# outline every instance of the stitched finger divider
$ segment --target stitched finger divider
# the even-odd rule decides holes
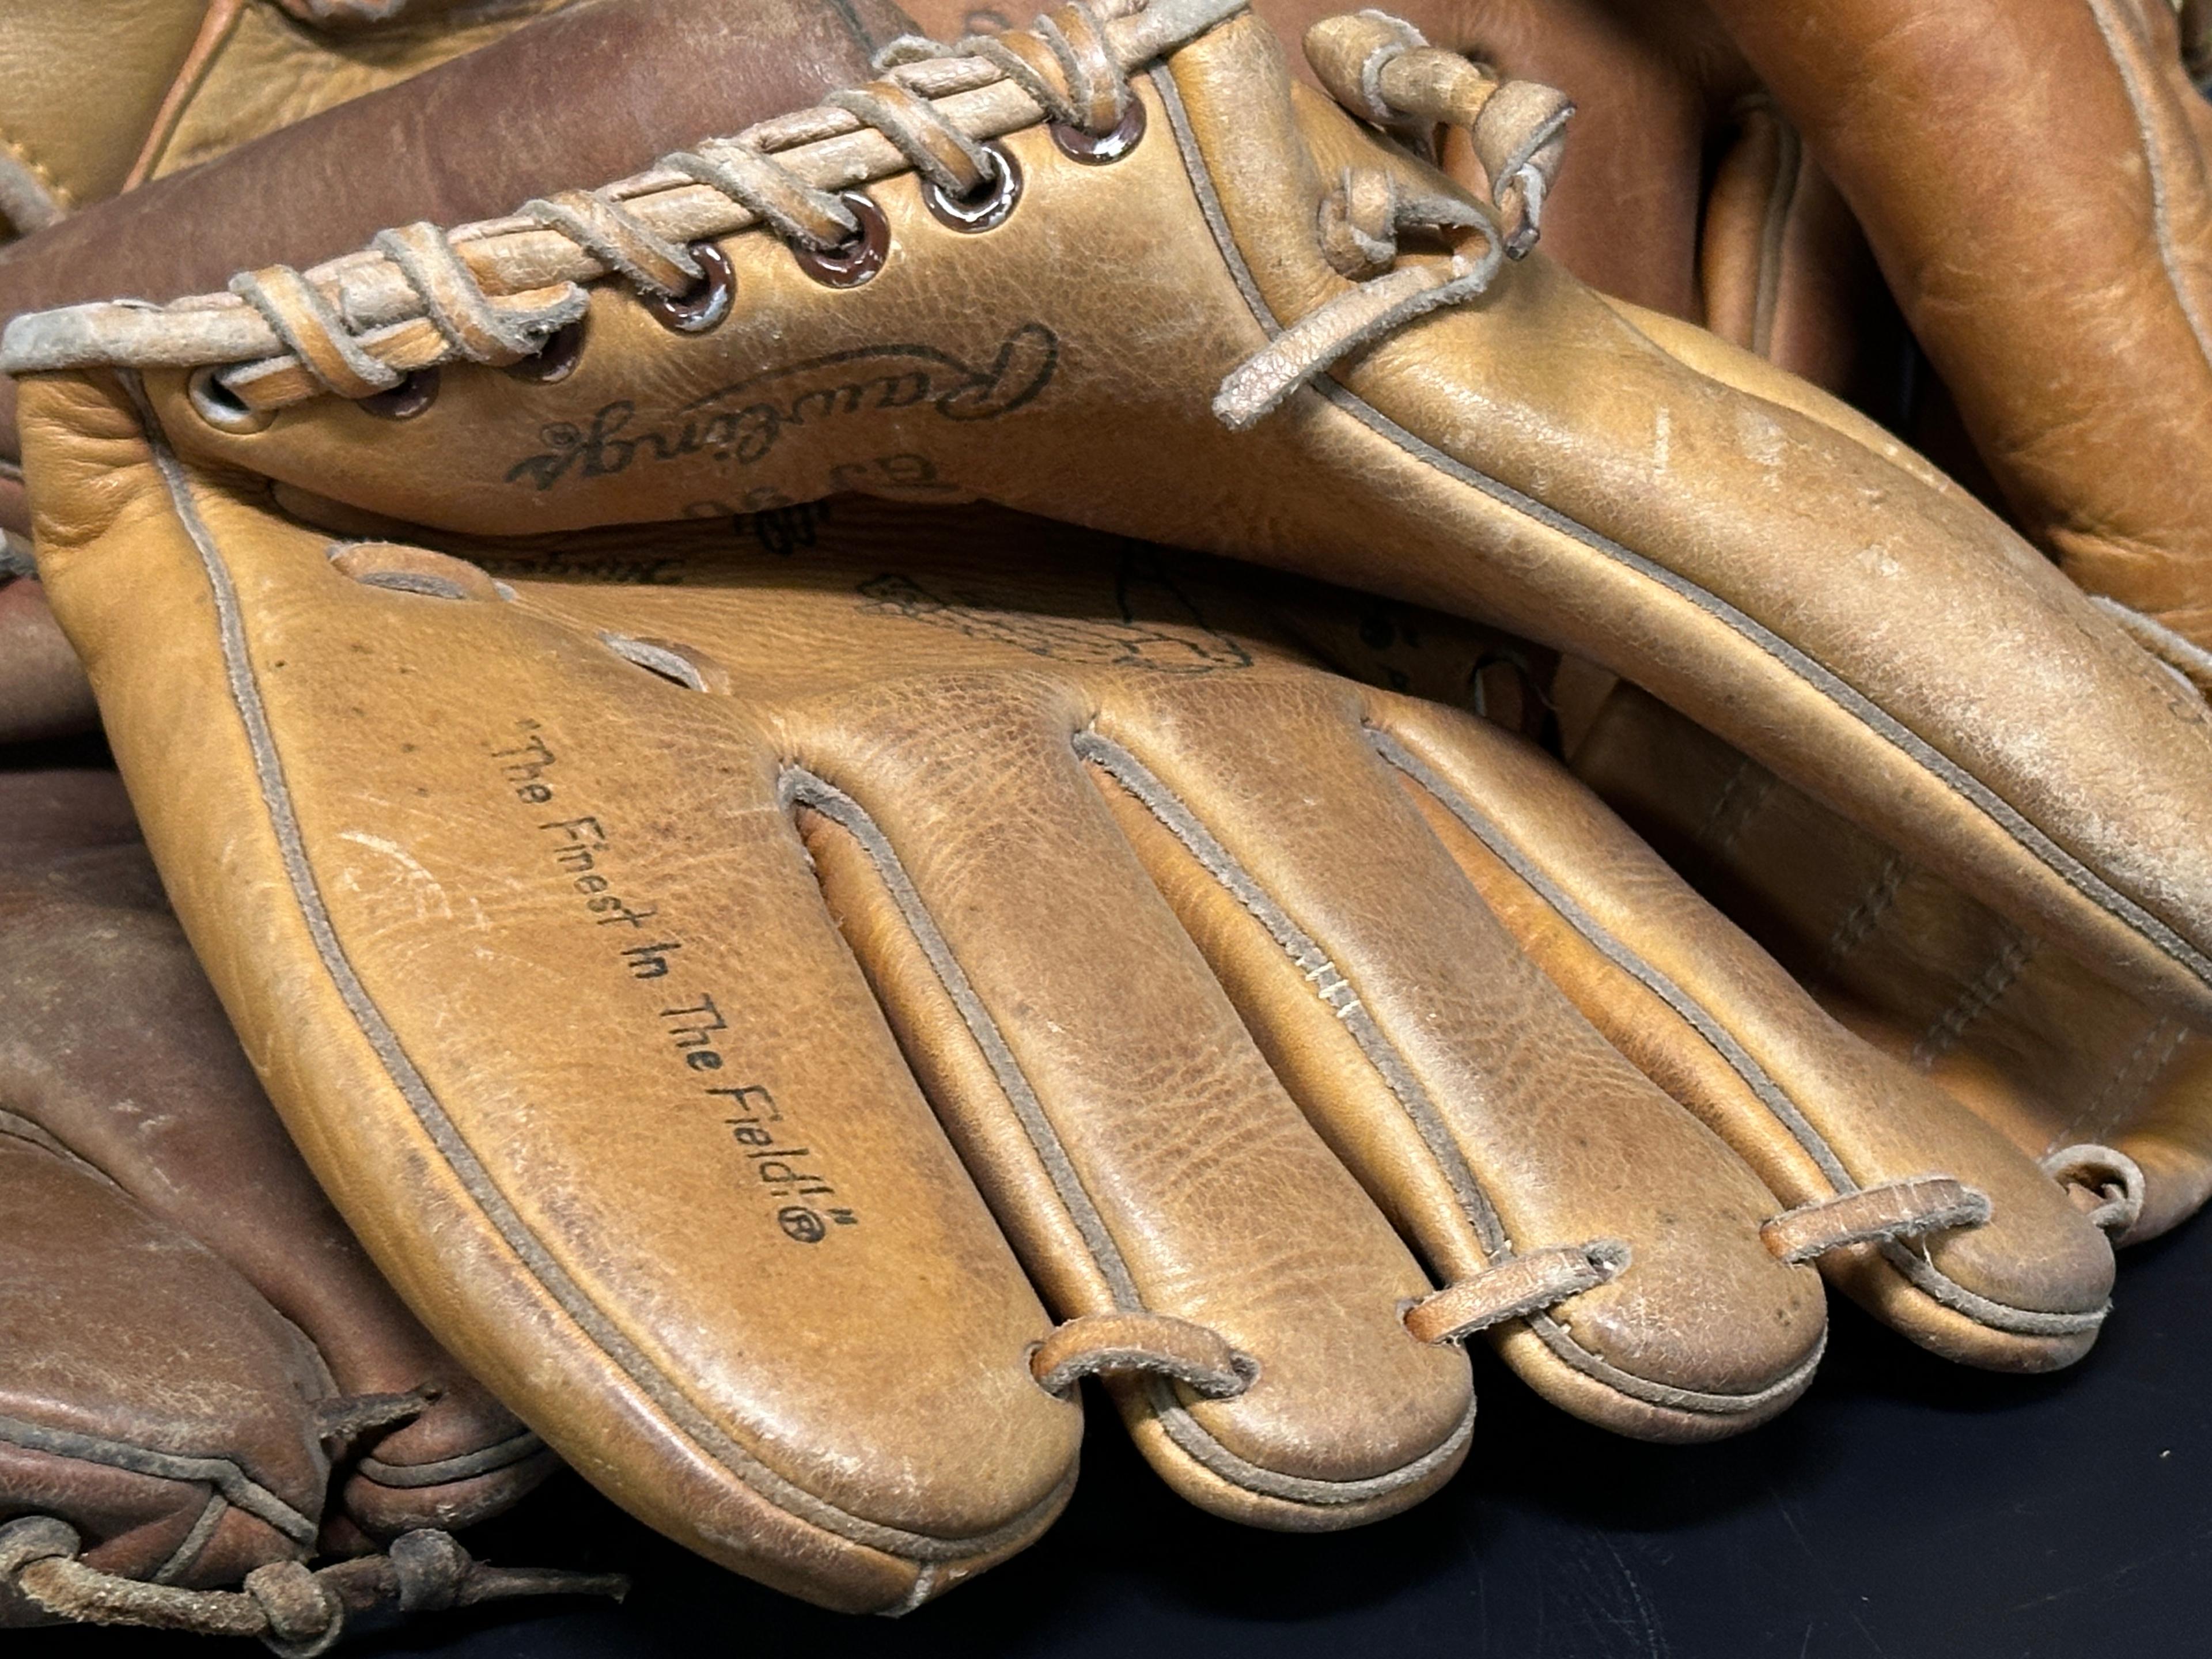
[[[1895,1241],[1950,1229],[1981,1225],[1990,1218],[1990,1206],[1987,1195],[1948,1176],[1928,1176],[1849,1192],[1791,1209],[1769,1219],[1761,1228],[1761,1237],[1777,1258],[1791,1263],[1808,1261],[1828,1252],[1858,1243]]]
[[[1206,1399],[1230,1399],[1242,1394],[1257,1379],[1259,1364],[1208,1327],[1172,1316],[1144,1311],[1117,1311],[1079,1316],[1059,1326],[1031,1354],[1031,1371],[1041,1387],[1055,1395],[1064,1394],[1085,1376],[1134,1372],[1154,1373],[1180,1381]]]

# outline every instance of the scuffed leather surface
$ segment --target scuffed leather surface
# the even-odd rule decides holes
[[[0,1278],[0,1419],[231,1467],[283,1506],[258,1513],[251,1498],[231,1503],[199,1551],[170,1562],[218,1488],[206,1479],[142,1472],[37,1445],[0,1428],[0,1516],[55,1514],[84,1534],[88,1563],[120,1575],[220,1587],[265,1561],[357,1551],[413,1528],[461,1526],[509,1505],[550,1471],[551,1457],[427,1335],[372,1268],[293,1152],[170,914],[113,773],[0,770],[0,820],[9,856],[0,873],[0,1212],[9,1268]],[[325,1444],[316,1412],[352,1395],[422,1391],[433,1399],[416,1419],[352,1443]],[[498,1449],[515,1453],[486,1472],[410,1486],[382,1482],[356,1467],[364,1454],[400,1470]]]
[[[1755,934],[1853,1029],[1929,1075],[2038,1158],[2080,1142],[2110,1143],[2140,1164],[2148,1182],[2147,1205],[2129,1240],[2153,1237],[2195,1212],[2212,1188],[2212,1130],[2206,1127],[2212,1073],[2203,1034],[2101,983],[1880,842],[1863,835],[1723,744],[1636,693],[1618,691],[1575,753],[1576,769],[1698,886]]]
[[[2212,114],[2184,72],[2172,8],[2159,0],[2045,0],[1923,8],[1904,0],[1827,0],[1793,6],[1718,0],[1717,10],[1850,202],[1917,335],[1957,401],[1966,425],[2026,528],[2087,586],[2159,617],[2201,644],[2212,638],[2206,445],[2212,434]]]
[[[1449,1473],[1467,1386],[1455,1357],[1412,1343],[1395,1314],[1428,1283],[1382,1219],[1387,1212],[1443,1278],[1480,1268],[1485,1250],[1402,1102],[1297,962],[1127,787],[1084,773],[1073,748],[1088,732],[1131,751],[1328,954],[1485,1182],[1516,1249],[1626,1236],[1640,1266],[1503,1343],[1522,1373],[1564,1404],[1631,1431],[1687,1438],[1754,1422],[1802,1388],[1821,1328],[1817,1288],[1758,1242],[1780,1198],[1728,1147],[1723,1120],[1639,1073],[1604,1029],[1649,1017],[1616,988],[1583,1007],[1537,962],[1361,735],[1396,729],[1478,791],[1516,786],[1496,732],[1312,674],[1260,627],[1224,626],[1174,570],[1036,526],[893,516],[858,543],[809,512],[459,546],[483,569],[345,538],[392,529],[295,490],[281,499],[186,463],[163,484],[129,401],[58,380],[38,383],[42,550],[194,932],[307,1152],[382,1262],[474,1367],[613,1496],[715,1559],[832,1605],[866,1607],[944,1589],[1049,1520],[1069,1445],[1067,1418],[1027,1379],[1021,1356],[1043,1327],[1000,1231],[1060,1316],[1104,1310],[1125,1271],[1148,1306],[1218,1328],[1258,1363],[1244,1395],[1200,1402],[1129,1381],[1115,1390],[1141,1445],[1187,1496],[1252,1521],[1311,1526],[1389,1512]],[[679,1036],[707,1029],[718,1081],[772,1102],[833,1215],[794,1235],[746,1152],[744,1109],[685,1112]],[[1995,1247],[1949,1253],[1960,1269],[2076,1312],[2101,1304],[2110,1255],[2054,1195],[2023,1282]],[[1123,1267],[1109,1265],[1011,1102],[1012,1078],[1032,1091]],[[912,1557],[869,1545],[856,1522],[1002,1540],[928,1577]],[[792,767],[843,791],[884,841],[777,797]],[[1331,1516],[1268,1489],[1280,1481],[1384,1481]],[[1557,775],[1527,792],[1538,818],[1603,816]],[[325,911],[359,989],[343,994],[299,907]],[[2058,1364],[2074,1346],[1955,1343],[1996,1364]],[[959,969],[956,984],[898,902],[895,868]],[[161,596],[123,607],[102,563],[125,556]],[[1895,1293],[1870,1297],[1923,1341],[1951,1334]],[[1656,1395],[1628,1395],[1565,1354],[1595,1357]],[[811,1519],[755,1463],[847,1516]],[[228,649],[252,679],[250,716],[217,664]],[[444,578],[432,593],[376,586],[377,571]],[[1746,1396],[1735,1413],[1682,1402],[1681,1393]],[[1184,1417],[1235,1461],[1187,1450]],[[304,862],[286,863],[276,826],[296,821]],[[242,884],[270,900],[243,913],[224,897]],[[517,1047],[524,1026],[572,1035]]]
[[[2130,902],[2203,951],[2212,875],[2195,822],[2212,779],[2206,712],[1990,515],[1826,398],[1780,405],[1759,394],[1772,371],[1728,349],[1686,350],[1603,303],[1537,254],[1511,270],[1486,302],[1427,319],[1346,367],[1345,392],[1414,439],[1402,444],[1357,410],[1310,396],[1245,434],[1227,434],[1206,407],[1215,385],[1264,338],[1193,198],[1184,156],[1151,139],[1112,168],[1079,167],[1034,130],[1009,139],[1028,179],[1022,211],[981,240],[938,227],[906,179],[878,189],[895,225],[893,259],[868,286],[828,296],[765,234],[732,239],[745,302],[711,336],[677,340],[615,289],[599,289],[584,362],[558,384],[520,390],[512,377],[454,367],[428,415],[394,425],[325,399],[249,438],[215,434],[184,410],[179,376],[153,377],[180,445],[377,511],[453,528],[504,533],[765,505],[859,486],[915,499],[987,492],[1027,510],[1259,558],[1491,620],[1623,671],[2107,972],[2166,981],[2165,995],[2201,1004],[2203,976],[2145,939]],[[1205,145],[1194,152],[1268,307],[1296,317],[1345,289],[1312,240],[1322,179],[1348,161],[1402,167],[1333,111],[1287,95],[1273,39],[1245,19],[1181,53],[1176,82]],[[987,419],[944,418],[933,398],[794,420],[800,398],[830,396],[854,349],[939,363],[946,394],[969,376]],[[1115,247],[1115,294],[1167,296],[1136,330],[1121,307],[1091,299],[1097,248]],[[768,404],[713,404],[767,366],[780,386]],[[2029,842],[1958,783],[1962,774],[2021,815]],[[1613,548],[1656,560],[1681,586],[1655,585]],[[2062,865],[2070,856],[2121,899],[2094,898]],[[1819,665],[1808,675],[1761,639],[1766,629]],[[1854,696],[1898,722],[1881,737]],[[2063,849],[2058,864],[2029,845],[2038,833]]]

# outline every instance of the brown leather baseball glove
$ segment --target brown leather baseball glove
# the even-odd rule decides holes
[[[507,1507],[546,1476],[553,1455],[452,1360],[404,1310],[321,1196],[271,1112],[167,907],[113,773],[67,769],[0,774],[0,1626],[81,1619],[264,1637],[284,1653],[316,1653],[337,1638],[347,1613],[389,1601],[413,1609],[606,1583],[559,1574],[503,1572],[475,1565],[448,1533]],[[343,1559],[312,1574],[304,1563],[320,1555]]]
[[[38,231],[91,204],[222,154],[242,143],[473,50],[568,0],[127,0],[91,9],[71,0],[21,0],[0,13],[0,58],[9,71],[0,82],[0,240]]]
[[[1818,1288],[1793,1260],[1844,1253],[1858,1289],[1924,1341],[1999,1364],[2060,1363],[2094,1330],[2110,1262],[2095,1228],[2004,1143],[1840,1036],[1559,776],[1471,727],[1166,626],[1113,580],[1006,599],[966,571],[890,568],[815,587],[774,550],[732,559],[728,530],[792,529],[750,510],[857,489],[927,504],[976,493],[1098,526],[1204,544],[1486,616],[1613,664],[1959,879],[2027,929],[2191,1018],[2208,1006],[2212,758],[2203,710],[2002,526],[1840,404],[1693,329],[1595,296],[1522,245],[1543,190],[1540,119],[1486,173],[1486,203],[1292,82],[1267,27],[1225,6],[1170,0],[1109,15],[1076,8],[594,191],[562,189],[457,236],[412,222],[312,275],[269,266],[207,300],[52,313],[11,327],[41,556],[190,930],[312,1164],[431,1327],[609,1492],[720,1559],[836,1606],[906,1606],[1019,1547],[1065,1498],[1077,1376],[1102,1371],[1163,1473],[1200,1502],[1277,1525],[1343,1524],[1412,1502],[1464,1452],[1466,1374],[1442,1341],[1486,1327],[1537,1385],[1601,1421],[1682,1438],[1742,1425],[1787,1402],[1818,1352]],[[1501,84],[1370,18],[1316,36],[1321,78],[1393,125],[1483,125]]]

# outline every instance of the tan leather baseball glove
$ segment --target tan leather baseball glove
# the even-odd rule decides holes
[[[1252,658],[1249,671],[1177,626],[1054,653],[1066,617],[1149,620],[1114,583],[1009,603],[924,568],[813,592],[774,553],[727,560],[732,514],[856,488],[925,504],[971,494],[1320,572],[1506,622],[1636,676],[2105,973],[2201,1018],[2212,907],[2198,822],[2212,784],[2204,711],[2002,527],[1839,404],[1694,330],[1598,298],[1521,245],[1541,188],[1510,167],[1486,204],[1291,82],[1267,27],[1226,8],[1172,3],[1106,15],[1078,8],[595,191],[559,191],[457,237],[415,223],[311,276],[267,267],[210,300],[47,313],[10,328],[45,567],[195,941],[317,1171],[431,1327],[606,1490],[718,1559],[836,1606],[910,1605],[1019,1547],[1065,1498],[1076,1376],[1102,1371],[1163,1473],[1200,1502],[1277,1525],[1344,1524],[1412,1502],[1464,1454],[1466,1373],[1442,1342],[1485,1327],[1553,1397],[1625,1429],[1686,1437],[1754,1422],[1801,1388],[1818,1347],[1818,1287],[1791,1260],[1850,1251],[1859,1289],[1924,1341],[1997,1364],[2059,1363],[2094,1330],[2110,1262],[2096,1228],[2009,1147],[1853,1045],[1735,944],[1560,776],[1473,727]],[[1317,38],[1322,78],[1394,121],[1480,125],[1500,83],[1358,18]],[[1662,899],[1600,902],[1609,876]]]
[[[337,1638],[346,1615],[386,1601],[422,1609],[546,1590],[610,1588],[566,1574],[503,1572],[475,1565],[448,1533],[508,1507],[550,1471],[552,1455],[437,1346],[380,1280],[314,1185],[262,1094],[166,905],[113,774],[75,769],[0,772],[0,1626],[79,1619],[264,1637],[283,1653],[317,1653]],[[304,1563],[321,1555],[343,1559],[312,1574]]]
[[[1814,7],[1722,6],[1877,229],[1887,268],[1929,351],[1959,384],[1978,436],[2027,527],[2082,583],[2162,617],[2107,605],[2117,619],[2204,690],[2212,669],[2172,628],[2197,635],[2192,496],[2203,470],[2183,458],[2205,441],[2189,377],[2203,374],[2203,348],[2191,338],[2192,214],[2202,214],[2203,106],[2187,74],[2203,71],[2202,16],[2185,8],[2074,3],[1906,11],[1856,2]],[[2212,1186],[2203,1041],[2183,1021],[2084,972],[1893,846],[1868,836],[1723,741],[1630,690],[1610,700],[1571,663],[1558,693],[1579,771],[1854,1025],[1967,1098],[2036,1156],[2062,1166],[2077,1142],[2110,1143],[2136,1155],[2145,1206],[2126,1238],[2152,1237],[2197,1208]],[[1856,252],[1778,168],[1767,191],[1730,190],[1742,149],[1723,149],[1712,200],[1701,210],[1669,144],[1685,64],[1721,88],[1741,88],[1746,70],[1696,0],[1548,10],[1533,23],[1504,3],[1432,4],[1413,14],[1430,37],[1574,90],[1587,116],[1610,102],[1612,124],[1578,118],[1575,150],[1549,208],[1546,247],[1600,286],[1695,319],[1836,388],[1917,416],[1820,364],[1880,365],[1896,347],[1886,320],[1849,301],[1866,276]],[[1694,237],[1704,270],[1740,269],[1730,290],[1771,294],[1775,328],[1747,331],[1680,278]],[[1638,235],[1609,238],[1606,204],[1579,187],[1599,178],[1626,208],[1663,204]],[[1764,195],[1775,212],[1762,225],[1722,204]],[[1947,441],[1946,465],[1973,467],[1973,454]]]

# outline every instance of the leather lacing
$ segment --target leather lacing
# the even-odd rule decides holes
[[[507,368],[529,360],[586,313],[586,283],[618,276],[650,302],[678,303],[714,283],[706,250],[715,240],[757,226],[773,231],[815,269],[869,233],[859,185],[912,171],[944,201],[975,199],[1012,182],[992,140],[1048,120],[1084,160],[1108,162],[1131,148],[1139,103],[1129,75],[1244,9],[1243,0],[1073,0],[1024,29],[946,44],[906,36],[879,57],[878,81],[835,94],[823,105],[664,157],[653,170],[595,191],[568,191],[529,202],[511,216],[447,231],[423,222],[383,231],[367,250],[301,272],[281,264],[238,275],[227,293],[155,307],[131,301],[77,306],[15,319],[0,347],[0,369],[15,374],[106,365],[197,368],[192,398],[204,417],[230,431],[256,430],[276,410],[325,393],[374,400],[455,359]],[[1318,70],[1354,112],[1424,141],[1440,124],[1465,127],[1489,174],[1500,223],[1446,186],[1409,186],[1376,169],[1347,172],[1323,204],[1316,234],[1323,253],[1354,285],[1291,326],[1227,377],[1214,409],[1234,428],[1250,424],[1346,354],[1431,310],[1474,299],[1534,240],[1571,107],[1555,90],[1497,76],[1377,12],[1319,24],[1308,42]],[[1434,234],[1454,250],[1440,260],[1396,264],[1398,235],[1412,228]],[[386,412],[419,413],[426,393]]]
[[[287,1659],[305,1659],[323,1653],[340,1638],[348,1616],[388,1605],[406,1612],[437,1610],[519,1596],[551,1594],[626,1595],[629,1582],[622,1577],[494,1568],[476,1561],[449,1534],[428,1528],[407,1533],[392,1541],[386,1554],[356,1557],[314,1571],[295,1560],[267,1564],[246,1575],[239,1591],[191,1589],[125,1578],[85,1565],[79,1558],[82,1541],[76,1529],[55,1517],[32,1515],[0,1526],[0,1580],[33,1606],[62,1620],[255,1638]]]

